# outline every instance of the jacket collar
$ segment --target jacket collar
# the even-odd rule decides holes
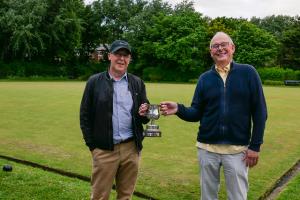
[[[113,79],[109,73],[108,71],[109,70],[105,71],[105,77],[107,80],[111,80],[112,82]],[[126,77],[125,77],[128,82],[130,82],[130,73],[126,72]]]

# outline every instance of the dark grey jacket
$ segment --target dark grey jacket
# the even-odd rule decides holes
[[[82,99],[80,109],[80,125],[86,145],[92,150],[96,148],[107,150],[113,150],[114,145],[113,142],[113,128],[112,124],[113,104],[113,81],[107,72],[103,72],[91,76],[87,82]],[[138,114],[139,106],[143,103],[149,103],[149,102],[146,96],[145,86],[142,80],[136,76],[128,73],[128,86],[132,96],[133,102],[133,106],[131,111],[133,132],[136,145],[138,151],[142,150],[143,128],[142,124],[149,121],[146,117],[142,117]]]

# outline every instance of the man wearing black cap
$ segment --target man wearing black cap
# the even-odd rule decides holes
[[[80,113],[80,124],[84,139],[92,154],[92,174],[91,179],[92,191],[91,200],[108,200],[115,179],[115,182],[118,200],[130,200],[134,190],[137,177],[140,157],[140,151],[142,150],[143,130],[142,124],[149,121],[145,116],[147,109],[148,100],[146,94],[145,85],[141,79],[127,72],[128,65],[131,58],[131,48],[127,42],[122,40],[116,40],[111,45],[108,57],[110,64],[108,71],[92,75],[87,82],[81,102]]]

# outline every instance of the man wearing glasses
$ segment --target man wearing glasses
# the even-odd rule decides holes
[[[149,120],[145,117],[148,101],[146,94],[145,85],[141,79],[127,72],[127,70],[131,57],[131,48],[127,42],[123,40],[116,40],[111,45],[108,57],[110,64],[108,71],[96,74],[90,77],[87,82],[81,102],[80,113],[80,124],[85,142],[92,154],[92,174],[91,179],[92,191],[91,200],[108,200],[114,181],[115,181],[118,200],[130,200],[134,190],[137,177],[140,157],[140,151],[142,150],[143,130],[142,123],[147,123]]]
[[[210,45],[210,54],[215,63],[212,68],[200,76],[197,85],[190,108],[183,105],[168,101],[161,102],[161,110],[163,115],[170,115],[175,114],[180,118],[184,120],[193,122],[200,121],[198,136],[196,145],[198,149],[198,157],[201,174],[201,200],[214,200],[218,199],[218,193],[220,182],[220,173],[221,165],[223,168],[227,192],[227,198],[230,200],[246,200],[248,189],[248,168],[254,167],[258,162],[260,147],[263,142],[263,137],[266,119],[267,119],[267,111],[265,99],[260,78],[257,72],[253,66],[245,64],[238,64],[233,61],[233,55],[235,51],[235,46],[231,38],[225,32],[218,32],[212,39]]]

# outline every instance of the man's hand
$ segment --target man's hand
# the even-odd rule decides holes
[[[246,166],[250,167],[251,168],[255,166],[258,162],[259,156],[259,152],[254,151],[249,149],[248,148],[245,152],[245,155],[243,161],[245,162]]]
[[[139,108],[139,111],[138,112],[140,116],[146,116],[146,115],[148,108],[149,107],[147,103],[143,103],[145,104],[141,104]]]
[[[161,102],[160,105],[160,110],[162,114],[162,115],[167,116],[167,115],[171,115],[175,114],[178,110],[178,104],[175,102],[167,101],[163,101],[165,102]]]

